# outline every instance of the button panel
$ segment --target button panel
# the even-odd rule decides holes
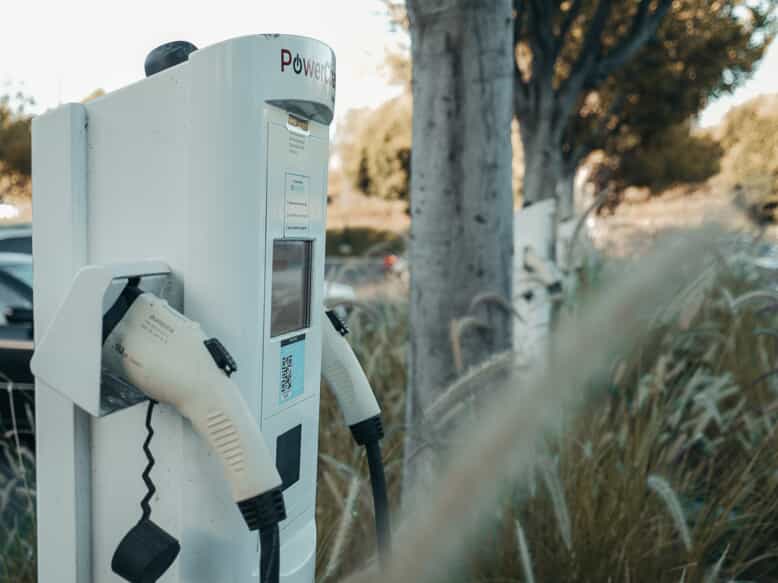
[[[309,209],[310,199],[309,185],[310,179],[306,176],[290,173],[286,173],[285,178],[285,237],[296,237],[308,234],[310,215]]]

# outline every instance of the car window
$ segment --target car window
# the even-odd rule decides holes
[[[20,264],[3,265],[2,269],[6,272],[20,280],[32,288],[33,282],[33,267],[31,263],[22,263]]]

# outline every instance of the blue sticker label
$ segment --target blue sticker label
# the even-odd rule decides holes
[[[304,359],[305,335],[300,335],[282,341],[280,353],[281,356],[279,404],[284,404],[303,394],[304,390]]]

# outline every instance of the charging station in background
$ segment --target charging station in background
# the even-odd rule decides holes
[[[99,335],[102,315],[116,296],[117,283],[134,277],[221,341],[239,365],[233,377],[260,427],[283,481],[287,519],[281,523],[280,579],[289,582],[313,582],[316,544],[315,509],[329,127],[333,117],[335,93],[335,59],[330,47],[312,39],[280,35],[256,35],[231,40],[192,52],[187,60],[86,104],[66,104],[33,120],[34,285],[36,338],[45,340],[36,353],[36,400],[39,582],[74,583],[119,581],[111,569],[111,557],[124,534],[137,520],[146,487],[141,476],[147,463],[142,450],[146,434],[143,398],[112,388],[100,367]],[[185,583],[246,583],[258,580],[258,537],[248,533],[225,484],[220,462],[177,412],[161,404],[154,413],[152,450],[156,462],[151,474],[157,490],[150,504],[154,521],[180,540],[181,555],[159,581]],[[187,362],[171,362],[170,367],[186,367]]]

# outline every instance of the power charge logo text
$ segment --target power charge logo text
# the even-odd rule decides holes
[[[334,68],[331,63],[324,63],[312,58],[301,56],[299,52],[293,56],[291,51],[287,49],[281,49],[281,73],[285,72],[290,67],[295,74],[307,77],[330,86],[335,90],[336,82],[336,76]]]

